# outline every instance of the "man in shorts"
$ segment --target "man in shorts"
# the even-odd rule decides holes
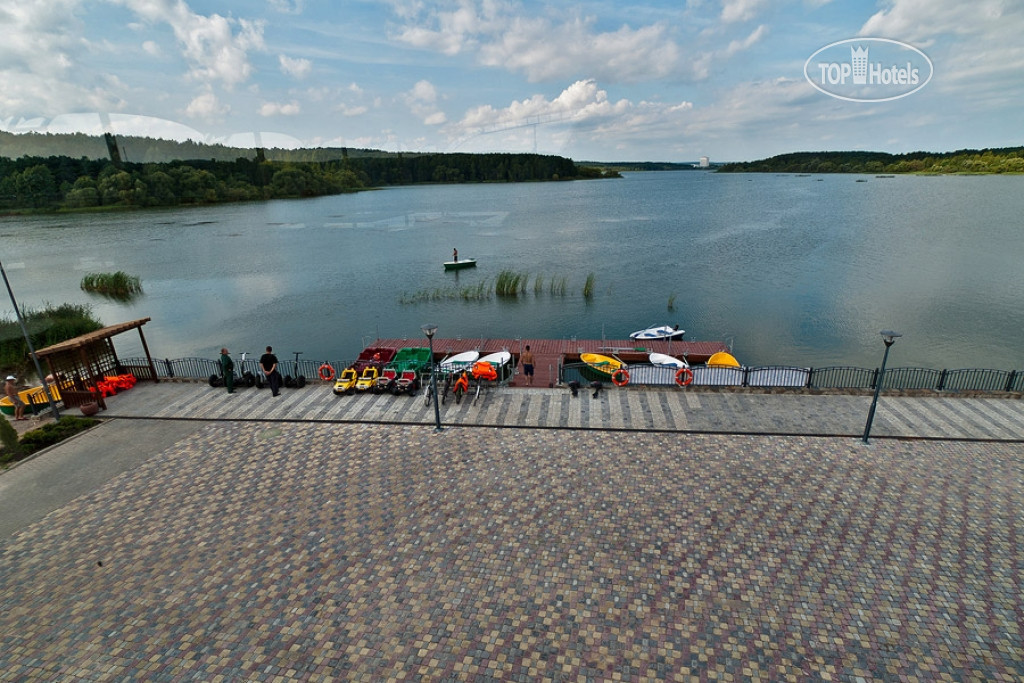
[[[534,371],[534,357],[529,345],[526,345],[525,349],[521,355],[520,360],[522,364],[526,383],[527,386],[532,386]]]
[[[5,394],[10,400],[14,407],[16,420],[27,420],[24,416],[25,405],[18,395],[16,384],[16,377],[10,374],[6,379],[4,387]]]

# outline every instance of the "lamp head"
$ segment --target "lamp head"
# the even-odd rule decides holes
[[[880,333],[883,338],[884,344],[888,347],[894,343],[896,339],[902,336],[900,333],[890,330],[884,330],[880,332]]]
[[[437,330],[437,324],[425,324],[420,327],[424,333],[428,338],[428,339],[432,339],[435,334]]]

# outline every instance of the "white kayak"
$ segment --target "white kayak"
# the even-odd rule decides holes
[[[654,365],[660,367],[665,367],[679,369],[690,366],[685,361],[669,355],[655,352],[649,353],[649,361]]]
[[[648,328],[634,332],[629,335],[632,340],[660,340],[681,339],[685,333],[685,330],[680,329],[678,325],[674,326],[663,325]]]
[[[479,358],[480,355],[478,351],[473,350],[460,353],[446,358],[441,362],[439,367],[442,372],[452,372],[450,371],[465,369]]]

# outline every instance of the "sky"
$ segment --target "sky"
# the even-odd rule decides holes
[[[793,151],[868,150],[896,153],[1024,145],[1024,0],[591,0],[575,2],[517,0],[0,0],[0,131],[111,133],[251,147],[344,147],[427,152],[535,152],[595,161],[744,161]],[[850,45],[819,52],[835,42],[872,39],[876,56],[892,41],[910,47],[880,66],[914,65],[924,86],[895,98],[839,99],[814,86],[813,77],[824,83],[824,63],[848,63]]]

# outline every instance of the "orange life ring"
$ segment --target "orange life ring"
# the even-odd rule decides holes
[[[628,372],[625,368],[619,368],[613,373],[611,377],[613,384],[620,387],[627,385],[630,380],[630,376]]]
[[[335,379],[335,372],[332,366],[327,363],[325,363],[320,366],[318,370],[321,380],[326,381],[331,381]]]
[[[685,367],[679,369],[675,375],[675,381],[678,386],[686,386],[692,383],[693,379],[693,373],[691,369]]]

